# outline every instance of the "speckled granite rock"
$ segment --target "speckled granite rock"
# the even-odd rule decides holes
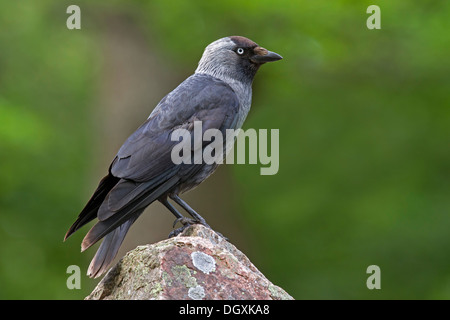
[[[272,299],[281,300],[293,298],[282,289],[269,281],[250,261],[246,256],[233,245],[218,235],[213,231],[200,225],[195,225],[186,229],[181,235],[150,245],[140,246],[126,254],[117,265],[110,269],[104,278],[86,299],[90,300],[105,299],[136,299],[140,300],[149,299],[165,300],[170,299],[178,300],[225,299],[259,299],[263,300]]]

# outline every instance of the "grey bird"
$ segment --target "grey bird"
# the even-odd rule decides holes
[[[66,234],[64,240],[84,225],[96,218],[99,220],[89,231],[82,242],[82,252],[103,238],[104,238],[88,269],[88,276],[97,277],[105,272],[116,255],[129,228],[152,202],[159,201],[176,216],[175,223],[180,221],[184,226],[175,230],[168,236],[174,236],[192,223],[200,223],[209,227],[205,220],[178,196],[197,186],[215,171],[219,164],[189,164],[185,163],[174,164],[171,158],[171,151],[178,142],[170,140],[173,130],[180,128],[192,130],[194,121],[202,121],[202,130],[217,129],[225,135],[225,129],[237,129],[241,127],[250,109],[252,96],[252,81],[261,64],[282,59],[277,53],[266,50],[247,38],[239,36],[230,36],[214,41],[206,47],[195,72],[161,100],[144,123],[123,144],[109,167],[108,175],[104,177],[88,202]],[[169,197],[194,218],[188,220],[169,202]],[[206,147],[207,143],[203,142],[202,148]]]

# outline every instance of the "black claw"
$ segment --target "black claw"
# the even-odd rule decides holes
[[[176,219],[173,224],[173,228],[175,228],[175,226],[179,221],[182,225],[182,227],[176,229],[170,232],[168,236],[169,238],[174,237],[178,235],[184,231],[185,229],[194,224],[199,223],[199,222],[193,219],[183,217]]]
[[[180,227],[180,228],[174,230],[169,233],[168,238],[171,238],[179,235],[184,229],[184,227]]]
[[[175,228],[175,225],[183,219],[184,218],[177,218],[174,222],[172,227]]]
[[[178,222],[179,222],[183,225],[181,227],[174,230],[169,233],[168,238],[171,238],[177,236],[182,233],[185,229],[192,225],[197,224],[201,224],[208,228],[212,230],[221,237],[225,240],[228,241],[229,239],[218,232],[214,230],[202,219],[204,221],[198,221],[194,219],[183,217],[184,218],[179,218],[174,221],[173,227],[173,229]]]
[[[185,217],[181,217],[176,219],[173,224],[173,228],[175,228],[175,226],[179,221],[183,226],[187,225],[190,225],[200,223],[202,223],[198,221],[190,218]]]

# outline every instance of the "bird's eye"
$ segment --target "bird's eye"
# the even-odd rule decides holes
[[[240,55],[244,54],[244,49],[242,48],[237,48],[236,52],[238,52],[236,53]]]

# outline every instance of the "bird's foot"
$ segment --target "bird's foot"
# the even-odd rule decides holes
[[[183,217],[175,220],[173,224],[173,228],[175,228],[175,226],[179,221],[182,225],[182,227],[176,229],[169,233],[169,238],[174,237],[178,235],[184,231],[185,229],[194,224],[203,224],[202,221],[198,221],[194,219]],[[210,227],[205,223],[204,225],[208,227]]]
[[[196,220],[191,218],[183,217],[182,218],[178,218],[174,221],[173,226],[174,229],[175,227],[178,222],[182,224],[183,226],[188,225],[188,226],[191,225],[198,223],[200,223]]]
[[[196,224],[200,224],[212,230],[221,237],[227,241],[228,241],[228,238],[224,236],[220,233],[214,230],[206,223],[204,219],[200,221],[194,219],[183,217],[184,218],[179,218],[175,220],[173,224],[173,228],[175,228],[175,226],[179,221],[182,225],[182,227],[176,229],[170,232],[168,236],[169,238],[174,237],[180,234],[186,229],[192,225]]]

